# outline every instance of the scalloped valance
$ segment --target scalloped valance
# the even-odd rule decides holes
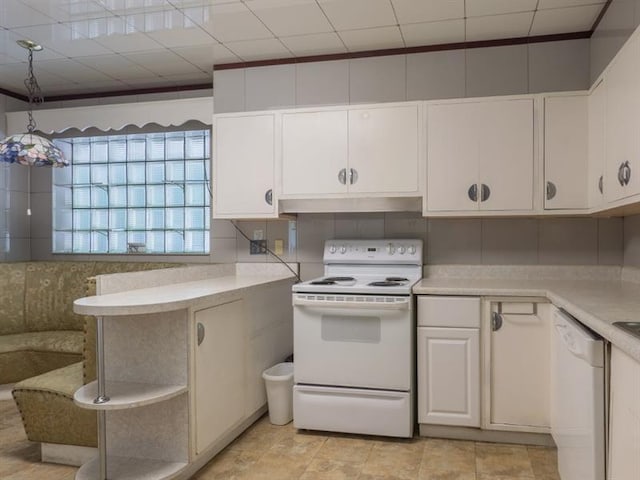
[[[72,128],[76,128],[83,131],[89,128],[96,128],[104,131],[121,129],[126,126],[133,125],[141,127],[151,123],[155,123],[165,127],[181,125],[192,120],[196,120],[211,126],[213,113],[213,96],[196,98],[143,102],[49,109],[37,110],[32,113],[37,124],[37,130],[47,134],[60,133]],[[27,112],[10,112],[6,114],[7,120],[7,134],[13,134],[23,132],[28,121]]]

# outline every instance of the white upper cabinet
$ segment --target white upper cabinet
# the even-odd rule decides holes
[[[407,106],[366,108],[356,108],[349,110],[348,127],[349,148],[348,163],[350,179],[349,191],[353,193],[416,193],[419,188],[419,165],[418,161],[419,141],[419,110],[417,105],[412,104]]]
[[[339,194],[347,192],[346,172],[348,149],[348,132],[347,111],[324,111],[293,113],[285,113],[282,117],[282,195],[304,195]]]
[[[546,97],[544,101],[544,164],[545,194],[544,201],[545,209],[582,209],[587,208],[588,156],[588,97],[582,94],[566,96],[554,96]]]
[[[532,211],[533,207],[534,133],[534,111],[532,98],[476,101],[456,103],[432,104],[428,106],[427,131],[427,199],[426,210],[431,212],[462,211]]]
[[[604,194],[607,202],[613,202],[640,193],[640,64],[639,37],[634,35],[620,51],[606,75],[607,89],[605,124],[606,137],[605,148],[606,155],[604,179],[605,183]]]
[[[605,157],[605,127],[606,97],[606,84],[604,79],[592,91],[588,100],[588,173],[587,188],[588,204],[589,208],[596,208],[601,206],[604,201],[604,179]]]
[[[333,197],[347,195],[363,196],[408,195],[419,195],[419,137],[420,107],[418,103],[398,104],[319,109],[288,112],[282,113],[282,198],[312,198]]]
[[[276,115],[272,113],[255,113],[251,114],[221,116],[214,117],[213,152],[213,183],[214,195],[213,214],[214,218],[246,218],[273,217],[277,216],[274,181],[276,150]]]

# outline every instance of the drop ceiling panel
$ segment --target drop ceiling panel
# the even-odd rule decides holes
[[[394,25],[398,23],[389,0],[318,0],[318,2],[334,28],[339,31],[369,28]]]
[[[261,21],[243,4],[232,3],[234,4],[224,4],[211,7],[211,14],[208,21],[204,22],[202,26],[219,41],[225,43],[235,41],[251,40],[260,39],[273,38],[273,35]]]
[[[595,21],[601,9],[601,5],[589,5],[583,6],[542,10],[536,12],[531,30],[531,35],[542,35],[556,33],[583,31],[589,30]]]
[[[326,54],[346,53],[347,49],[339,36],[335,32],[323,33],[308,35],[303,35],[287,37],[280,37],[282,42],[295,56],[304,56]]]
[[[331,32],[333,29],[326,16],[314,0],[246,0],[245,4],[266,26],[269,30],[279,37],[286,36]]]
[[[366,29],[345,31],[339,32],[341,38],[348,50],[352,52],[376,49],[403,48],[404,44],[400,30],[397,26],[391,26],[389,27],[382,27]]]
[[[525,12],[530,11],[535,11],[539,0],[465,0],[466,10],[466,16],[468,17],[492,15],[497,15],[509,13]],[[551,0],[555,2],[557,0]]]
[[[515,38],[528,36],[534,15],[534,12],[522,12],[518,13],[468,18],[466,22],[466,37],[467,41],[476,41],[507,38]]]
[[[15,0],[2,0],[0,3],[0,27],[7,28],[14,28],[27,26],[42,25],[48,24],[54,22],[54,19],[22,3]]]
[[[421,23],[402,25],[401,29],[404,40],[407,47],[411,47],[425,45],[433,45],[449,43],[465,42],[465,23],[464,19],[449,20],[436,22]]]
[[[273,58],[289,58],[294,56],[278,39],[273,38],[266,39],[231,42],[225,44],[230,51],[245,61],[250,61],[263,60]]]
[[[79,63],[86,66],[104,73],[104,74],[117,79],[122,80],[137,78],[144,78],[154,74],[150,71],[146,69],[126,58],[120,55],[113,54],[107,55],[84,57],[77,59]]]
[[[538,9],[545,9],[577,6],[581,6],[598,4],[602,4],[606,3],[606,0],[539,0]]]
[[[156,51],[132,53],[123,54],[127,59],[145,68],[158,75],[171,75],[187,73],[196,73],[200,71],[197,67],[187,61],[178,55],[168,50],[160,50]]]
[[[464,0],[427,0],[423,1],[407,0],[392,0],[395,13],[400,24],[431,22],[452,19],[462,19],[465,15],[465,4]]]

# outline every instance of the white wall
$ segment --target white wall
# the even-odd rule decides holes
[[[589,39],[579,40],[437,52],[272,66],[243,69],[214,71],[214,104],[217,113],[298,106],[417,100],[515,94],[587,89],[589,85]]]
[[[29,218],[26,214],[27,206],[28,188],[27,175],[29,167],[1,162],[0,167],[0,261],[17,261],[30,260],[30,223]],[[7,135],[6,128],[5,112],[14,105],[19,105],[24,103],[0,94],[0,139],[4,139]]]

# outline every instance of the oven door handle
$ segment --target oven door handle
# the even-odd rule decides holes
[[[340,308],[376,310],[408,310],[410,303],[410,297],[382,297],[386,301],[346,300],[328,300],[312,298],[308,296],[294,295],[292,305],[313,308]],[[369,297],[360,297],[364,299]]]

